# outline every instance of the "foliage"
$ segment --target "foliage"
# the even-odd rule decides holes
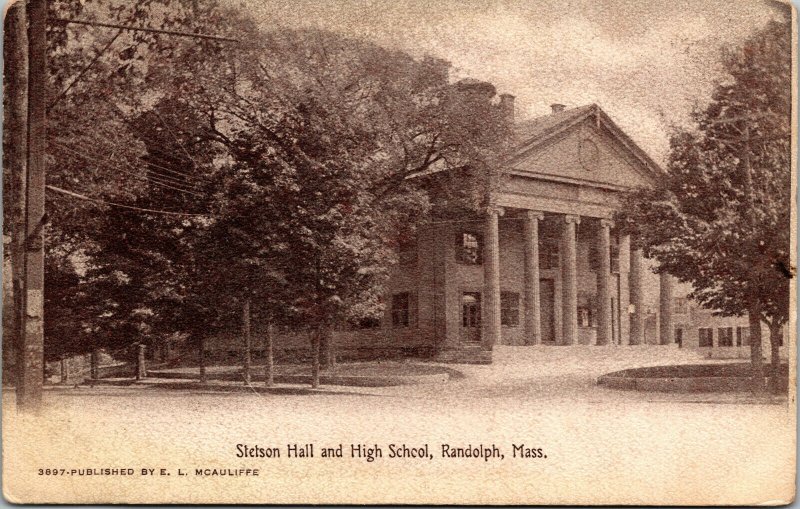
[[[238,37],[237,44],[54,23],[50,36],[51,74],[48,183],[95,198],[137,208],[191,213],[186,216],[155,214],[50,195],[46,284],[48,349],[55,355],[98,347],[121,349],[137,341],[152,342],[177,333],[198,337],[239,326],[242,301],[252,299],[256,314],[285,325],[315,328],[381,313],[382,284],[395,261],[398,243],[413,236],[433,204],[424,175],[435,174],[441,182],[467,177],[474,185],[466,192],[437,194],[437,209],[452,199],[464,210],[482,207],[508,133],[506,118],[494,103],[494,86],[478,83],[449,83],[447,62],[429,58],[417,60],[405,54],[321,31],[260,31],[250,17],[210,1],[150,0],[129,5],[101,0],[82,2],[51,2],[51,17],[71,16]]]
[[[692,128],[676,128],[671,138],[671,151],[663,184],[655,190],[642,190],[632,195],[619,220],[638,237],[647,255],[657,260],[661,269],[694,286],[692,296],[701,304],[723,315],[739,315],[760,308],[762,320],[784,324],[789,317],[789,282],[794,270],[790,264],[791,162],[790,158],[791,74],[791,30],[787,24],[772,22],[742,46],[725,52],[723,59],[729,77],[717,85],[709,106],[694,113]]]

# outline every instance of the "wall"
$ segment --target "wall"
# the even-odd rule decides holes
[[[650,183],[650,177],[646,176],[640,168],[642,164],[637,161],[610,135],[603,128],[597,129],[593,121],[587,120],[581,126],[553,139],[519,160],[515,165],[515,169],[564,178],[578,179],[596,183],[620,186],[640,187]],[[582,144],[586,150],[586,143],[593,144],[597,151],[589,166],[580,157]]]
[[[736,346],[736,327],[749,327],[749,322],[747,316],[733,317],[726,317],[714,316],[712,312],[701,308],[690,301],[688,308],[688,313],[678,314],[673,313],[675,328],[683,331],[682,347],[697,349],[710,357],[717,358],[735,358],[750,359],[750,347],[746,345]],[[719,328],[725,328],[730,326],[733,330],[733,347],[719,346]],[[761,326],[762,344],[762,350],[765,357],[769,358],[771,349],[769,328],[763,322]],[[699,347],[699,328],[712,328],[713,347]],[[788,327],[784,326],[783,336],[784,346],[780,351],[780,356],[785,359],[788,355],[787,345],[789,340]]]
[[[442,230],[437,240],[446,257],[445,262],[447,276],[445,286],[446,300],[447,346],[456,346],[460,343],[461,321],[461,296],[463,292],[483,292],[483,265],[467,265],[457,261],[455,255],[455,239],[461,229],[483,234],[484,226],[482,222],[453,224]],[[501,218],[499,224],[500,252],[500,282],[501,292],[514,292],[520,295],[519,325],[502,327],[502,344],[513,345],[525,345],[526,341],[524,326],[525,320],[524,297],[524,223],[521,217],[516,217],[507,212],[506,216]],[[590,269],[590,248],[597,235],[588,217],[586,223],[579,227],[577,256],[579,304],[592,302],[596,293],[596,273]],[[555,343],[562,344],[562,329],[561,268],[540,269],[540,279],[551,279],[554,285],[554,321]],[[546,218],[540,230],[540,251],[546,250],[545,236],[555,237],[555,242],[559,242],[558,230],[564,217],[554,215]],[[596,336],[596,326],[578,328],[578,341],[582,344],[594,344]],[[617,310],[618,275],[613,275],[610,285]],[[619,314],[613,321],[618,333]]]

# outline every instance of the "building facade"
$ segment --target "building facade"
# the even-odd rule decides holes
[[[415,242],[403,245],[384,298],[385,312],[381,320],[333,333],[337,352],[343,358],[368,358],[413,355],[457,362],[490,362],[494,345],[620,345],[659,344],[695,349],[709,357],[749,357],[749,331],[747,317],[720,317],[689,300],[690,286],[676,283],[667,274],[656,275],[654,263],[644,257],[630,237],[617,230],[611,218],[622,205],[622,194],[630,189],[654,185],[664,172],[614,124],[596,104],[569,109],[553,104],[551,114],[516,125],[517,148],[498,189],[494,191],[484,216],[435,222],[420,230]],[[303,359],[310,354],[308,332],[273,331],[275,354],[279,358]],[[243,345],[236,332],[208,339],[207,347],[211,356],[238,360]],[[255,323],[253,347],[257,357],[263,344],[261,324]],[[769,355],[768,329],[762,325],[764,354]],[[500,106],[513,110],[513,97],[504,95]]]
[[[334,339],[338,352],[374,352],[383,350],[436,355],[438,359],[489,362],[493,345],[641,344],[647,342],[672,343],[672,280],[667,276],[658,277],[628,236],[620,233],[611,220],[625,191],[655,184],[663,172],[596,104],[570,109],[554,104],[550,114],[516,125],[516,151],[483,217],[434,223],[419,232],[416,243],[402,252],[385,297],[386,311],[381,323],[371,328],[337,331]],[[275,346],[279,351],[308,350],[307,335],[288,333],[276,335]],[[658,335],[648,334],[647,310],[658,307]],[[513,97],[504,95],[500,106],[513,109]],[[220,338],[221,343],[230,345],[230,338]],[[655,303],[652,292],[658,288]]]
[[[631,238],[618,232],[611,219],[621,204],[621,192],[654,184],[663,171],[595,105],[567,110],[555,104],[551,114],[517,126],[517,149],[499,190],[494,192],[484,219],[437,223],[420,233],[415,256],[403,256],[394,277],[384,329],[414,328],[418,337],[432,338],[435,350],[443,357],[452,351],[477,350],[490,351],[494,344],[522,345],[635,344],[645,343],[645,280],[653,277],[639,250],[631,247]],[[670,309],[672,297],[670,277],[664,276],[658,283],[662,300],[660,342],[672,342]]]
[[[679,285],[676,289],[677,296],[673,297],[673,329],[674,341],[681,348],[696,349],[703,355],[710,358],[733,358],[750,359],[750,324],[747,316],[724,317],[715,315],[712,311],[701,307],[687,297],[688,289]],[[768,359],[771,353],[770,330],[763,322],[761,326],[762,350],[764,357]],[[782,340],[779,345],[783,347],[788,337],[788,325],[782,328]],[[781,348],[779,353],[782,358],[787,358],[788,352],[787,348]]]

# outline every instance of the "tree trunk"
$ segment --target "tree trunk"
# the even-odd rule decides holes
[[[251,354],[252,346],[250,320],[250,298],[245,298],[243,305],[243,325],[244,347],[243,373],[244,383],[245,385],[249,385],[251,381]]]
[[[168,361],[168,339],[164,339],[159,342],[157,351],[158,357],[158,362],[163,364]]]
[[[333,337],[333,332],[330,327],[323,327],[320,332],[321,336],[320,337],[321,363],[323,369],[335,368],[336,362],[336,354],[335,343]]]
[[[271,388],[274,384],[274,375],[273,352],[272,324],[267,321],[265,336],[265,385]]]
[[[748,313],[750,337],[751,368],[753,383],[753,390],[756,392],[763,392],[765,388],[764,383],[763,357],[762,348],[761,325],[761,307],[759,301],[755,300],[750,304]]]
[[[90,378],[93,380],[97,380],[99,377],[99,361],[100,353],[99,348],[93,348],[90,354]]]
[[[68,361],[66,357],[62,356],[60,360],[60,380],[62,384],[66,384],[68,380],[69,372],[68,365]]]
[[[337,363],[337,353],[336,342],[333,336],[333,330],[328,329],[328,341],[329,345],[328,358],[329,369],[335,370]]]
[[[783,333],[781,324],[775,320],[770,326],[771,365],[771,376],[769,382],[769,388],[771,392],[775,394],[780,392],[781,383],[780,364],[781,366],[780,353],[780,345]]]
[[[311,347],[312,369],[312,382],[311,384],[312,388],[318,388],[320,384],[320,328],[315,328],[311,333]]]
[[[146,377],[146,360],[145,356],[146,350],[146,345],[141,343],[137,345],[136,378],[138,381]]]
[[[201,383],[207,383],[206,362],[206,339],[204,334],[200,339],[199,366],[199,374]]]
[[[329,339],[322,328],[320,332],[320,362],[321,370],[327,370],[329,367],[329,356],[330,344]]]

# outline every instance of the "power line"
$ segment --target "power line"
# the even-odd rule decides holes
[[[110,28],[115,28],[123,30],[140,31],[144,32],[157,33],[185,37],[233,42],[241,42],[237,39],[221,36],[167,30],[116,24],[84,20],[79,20],[71,18],[48,18],[48,22],[52,23],[69,24],[77,24]]]
[[[184,145],[178,138],[172,130],[158,113],[157,109],[153,109],[152,111],[156,117],[164,126],[178,145],[192,162],[196,168],[199,167],[197,163],[188,151]]]
[[[119,106],[111,101],[106,97],[101,97],[102,100],[113,109],[116,114],[122,119],[122,121],[134,127],[134,121],[127,116],[119,107]],[[157,145],[163,145],[164,141],[151,136],[143,135],[138,129],[134,136],[138,139],[144,142],[151,142]],[[148,163],[166,171],[189,177],[194,176],[187,173],[181,172],[177,170],[166,168],[152,163]],[[149,155],[157,157],[163,160],[167,159],[157,154],[150,153]],[[145,111],[144,114],[146,114],[150,111]]]
[[[99,50],[93,58],[76,76],[47,106],[48,111],[54,107],[68,92],[98,61],[100,58],[111,46],[119,37],[123,33],[120,29],[101,50]]]
[[[110,158],[100,158],[97,153],[89,152],[86,154],[75,150],[62,143],[54,141],[53,143],[59,147],[72,153],[88,161],[95,162],[109,169],[112,166],[125,172],[124,168],[114,165]],[[186,186],[192,189],[193,185],[178,178],[158,173],[148,168],[147,172],[151,173],[152,175],[140,174],[138,170],[123,159],[120,162],[132,170],[132,172],[126,172],[138,177],[147,178],[152,178],[153,174],[155,176],[168,183],[175,185]]]
[[[213,217],[213,214],[204,214],[169,211],[152,209],[139,207],[111,202],[87,196],[54,186],[50,185],[44,186],[49,190],[54,191],[69,196],[94,203],[142,212],[154,214],[169,215],[189,217]]]
[[[154,172],[154,175],[144,175],[135,171],[125,170],[123,167],[117,166],[114,168],[135,177],[142,178],[153,184],[181,192],[194,195],[200,197],[204,197],[204,195],[175,185],[164,176]],[[55,142],[59,147],[72,153],[84,159],[88,162],[92,162],[108,169],[113,168],[109,160],[99,160],[70,148],[59,143]],[[132,168],[129,164],[128,168]]]
[[[169,168],[154,163],[150,161],[145,161],[146,164],[165,171],[171,173],[185,177],[189,178],[194,176],[192,174]],[[158,140],[151,138],[143,137],[137,133],[135,137],[150,141],[158,143],[163,143],[163,140]],[[166,161],[166,158],[157,154],[152,153],[148,153],[147,156],[152,157],[156,157],[162,160]],[[118,143],[113,142],[109,140],[109,143],[116,148],[122,148],[122,146]]]

